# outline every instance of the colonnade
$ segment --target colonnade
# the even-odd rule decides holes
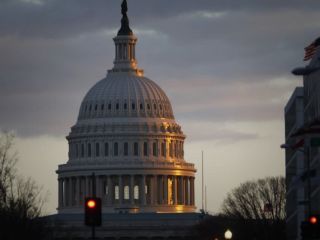
[[[146,206],[169,205],[185,205],[194,206],[195,202],[194,193],[194,177],[173,175],[97,175],[95,178],[95,192],[96,196],[101,198],[103,206],[111,207],[132,206]],[[83,206],[84,198],[93,194],[92,176],[83,176],[61,177],[58,179],[59,183],[58,187],[59,195],[59,209],[71,207]]]

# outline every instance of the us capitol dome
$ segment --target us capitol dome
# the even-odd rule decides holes
[[[58,214],[84,213],[84,198],[93,194],[102,199],[102,213],[191,213],[195,211],[195,196],[194,183],[196,170],[194,164],[186,162],[184,158],[184,144],[185,136],[180,126],[175,120],[171,104],[165,93],[155,82],[144,76],[143,71],[137,67],[135,48],[137,38],[129,27],[126,2],[125,0],[122,5],[122,14],[121,27],[114,39],[115,47],[115,56],[113,68],[107,72],[106,77],[95,84],[85,96],[81,104],[77,121],[67,137],[69,148],[68,162],[59,166],[57,171],[58,177]],[[95,184],[95,190],[92,186],[93,180]]]

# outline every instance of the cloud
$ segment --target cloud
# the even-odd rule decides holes
[[[215,1],[209,0],[189,1],[156,1],[136,0],[129,2],[129,16],[132,28],[138,37],[137,52],[139,67],[144,68],[146,75],[159,84],[170,97],[177,119],[188,119],[220,122],[227,121],[269,121],[282,118],[283,108],[286,98],[300,81],[289,74],[291,68],[302,64],[303,47],[318,34],[320,18],[318,14],[319,7],[314,0],[306,3],[298,0],[282,1],[271,0],[265,1]],[[0,3],[0,111],[2,115],[0,119],[0,128],[17,129],[22,136],[35,136],[45,134],[66,135],[71,125],[75,122],[81,101],[87,90],[96,82],[105,76],[106,70],[112,68],[114,56],[114,48],[112,39],[120,25],[120,10],[119,1],[56,0],[38,1],[7,0]]]

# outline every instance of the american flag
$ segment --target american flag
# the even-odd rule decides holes
[[[311,43],[311,44],[304,48],[305,50],[305,55],[303,60],[306,61],[311,60],[309,59],[313,59],[312,58],[316,52],[320,44],[320,38],[317,38],[316,40]]]

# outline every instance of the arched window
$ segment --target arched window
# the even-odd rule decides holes
[[[91,157],[91,143],[88,143],[88,157]]]
[[[108,110],[111,110],[111,106],[112,106],[110,102],[108,105]]]
[[[120,109],[119,108],[119,103],[116,103],[116,110]]]
[[[98,105],[96,104],[95,106],[95,110],[97,110],[98,109]]]
[[[166,155],[166,142],[162,142],[161,145],[161,153],[164,158]]]
[[[135,110],[135,103],[132,103],[132,110]]]
[[[76,157],[77,159],[79,156],[79,149],[78,144],[74,145],[76,146],[76,151],[75,149]]]
[[[119,200],[119,187],[120,186],[116,185],[115,184],[114,191],[115,200]]]
[[[139,151],[138,146],[138,142],[135,142],[134,145],[134,156],[138,156],[138,149]]]
[[[148,143],[146,142],[144,142],[143,148],[144,156],[148,156]]]
[[[100,144],[98,143],[96,143],[96,150],[95,148],[96,152],[95,154],[97,158],[98,157],[100,156]]]
[[[170,157],[173,157],[173,145],[171,141],[169,144],[169,153]]]
[[[104,154],[105,156],[109,156],[109,146],[108,142],[106,142],[104,148]]]
[[[113,150],[114,156],[118,156],[118,144],[116,141],[114,144],[114,149]]]
[[[82,142],[81,147],[81,156],[83,159],[85,150],[84,148],[84,144]]]
[[[127,107],[127,103],[124,103],[124,108],[126,111]]]
[[[134,187],[134,199],[137,200],[139,199],[139,187],[140,186],[136,185]]]
[[[150,110],[150,106],[151,105],[147,104],[147,109]]]
[[[101,105],[101,110],[104,110],[104,104]]]
[[[158,153],[157,144],[155,141],[153,144],[153,156],[157,156]]]
[[[124,186],[124,198],[125,200],[129,200],[129,186],[125,185],[127,186]]]
[[[125,142],[124,145],[124,156],[128,156],[128,142]]]
[[[154,106],[155,111],[157,108],[155,103]]]
[[[144,104],[140,103],[140,110],[143,110],[143,105]]]

